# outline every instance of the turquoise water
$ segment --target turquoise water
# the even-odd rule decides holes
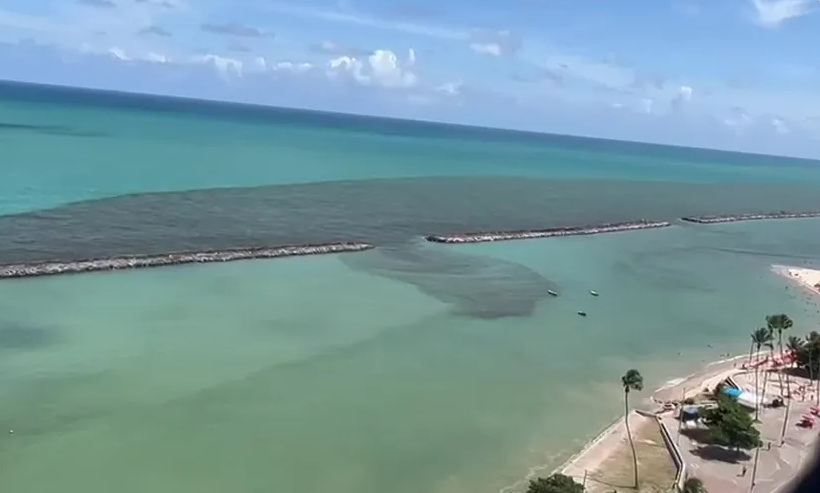
[[[634,233],[454,247],[425,246],[422,252],[487,259],[485,270],[448,274],[453,282],[491,285],[498,280],[493,261],[522,266],[560,286],[562,297],[539,301],[529,316],[482,319],[459,314],[446,299],[425,293],[413,280],[401,281],[361,268],[377,256],[304,258],[0,282],[0,428],[15,431],[0,436],[0,488],[4,492],[263,492],[332,491],[340,493],[495,492],[520,480],[530,470],[555,466],[621,411],[619,376],[630,367],[640,368],[652,388],[728,351],[746,351],[748,335],[769,312],[789,312],[803,333],[815,327],[820,317],[815,306],[770,273],[770,264],[818,265],[820,220],[801,220],[696,227],[682,226]],[[472,137],[448,128],[399,132],[330,128],[311,121],[246,121],[238,115],[155,111],[0,100],[0,123],[60,126],[61,130],[0,128],[5,180],[0,181],[0,214],[11,214],[128,193],[383,178],[438,176],[510,176],[537,179],[609,179],[613,187],[640,180],[721,184],[723,190],[749,183],[795,183],[820,188],[820,171],[805,162],[641,147],[611,148],[596,142]],[[655,196],[635,194],[634,201],[648,210],[661,207]]]

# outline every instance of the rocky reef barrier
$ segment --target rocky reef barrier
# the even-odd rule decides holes
[[[788,212],[782,211],[773,213],[759,213],[732,215],[719,215],[697,216],[681,217],[682,221],[701,224],[711,224],[735,222],[759,220],[791,219],[812,218],[820,217],[820,211],[816,212]]]
[[[226,262],[255,259],[268,259],[286,257],[353,252],[359,252],[375,248],[368,243],[354,242],[342,242],[326,244],[294,246],[230,249],[215,251],[173,253],[164,254],[80,260],[69,262],[42,262],[18,264],[0,265],[0,279],[6,279],[117,270],[145,268],[200,263]]]
[[[672,223],[665,221],[652,221],[641,220],[634,221],[610,223],[593,226],[575,227],[562,227],[534,230],[506,231],[469,233],[446,235],[431,235],[424,237],[427,242],[453,244],[473,243],[529,239],[535,239],[557,237],[601,234],[668,227]]]

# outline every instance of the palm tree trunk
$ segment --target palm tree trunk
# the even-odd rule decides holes
[[[786,401],[786,407],[783,420],[783,424],[781,432],[781,440],[780,442],[782,446],[785,442],[785,435],[787,428],[788,419],[790,411],[791,398]]]
[[[769,373],[767,370],[764,374],[763,384],[762,389],[761,391],[763,396],[765,396],[765,394]]]
[[[818,372],[815,372],[815,376],[817,379],[816,385],[815,400],[815,406],[820,406],[820,369],[819,367]],[[810,356],[813,355],[814,351],[814,347],[812,347],[809,352]]]
[[[635,447],[631,433],[629,422],[629,417],[630,413],[628,397],[628,391],[626,391],[624,395],[625,409],[625,424],[626,428],[633,459],[634,475],[634,481],[636,490],[639,486],[639,481],[638,468],[637,455]]]
[[[750,351],[749,356],[748,363],[751,363],[754,349],[754,340],[753,340],[750,345]]]
[[[762,398],[758,384],[759,372],[759,367],[755,365],[755,392],[756,396],[755,409],[755,421],[759,423],[759,408],[761,404]]]
[[[782,373],[781,369],[781,365],[778,365],[776,369],[778,377],[778,382],[780,390],[780,395],[784,395],[784,389]],[[778,342],[779,354],[781,358],[783,354],[782,345],[782,332],[778,330]]]

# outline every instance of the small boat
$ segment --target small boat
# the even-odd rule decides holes
[[[586,317],[587,315],[588,314],[584,311],[580,311],[580,309],[577,313],[579,316]]]
[[[557,292],[553,290],[547,290],[548,294],[552,296],[558,296],[558,292]]]
[[[597,296],[595,297],[599,296],[599,293],[597,291],[591,290],[590,293],[593,296]]]

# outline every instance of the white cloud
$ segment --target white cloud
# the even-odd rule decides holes
[[[488,55],[499,57],[502,56],[503,52],[501,46],[496,43],[471,43],[470,48],[475,52],[479,54]]]
[[[521,39],[509,31],[505,30],[494,31],[488,30],[475,30],[470,33],[470,48],[475,52],[479,54],[488,55],[499,57],[504,56],[512,56],[521,48],[522,44]]]
[[[782,119],[778,117],[774,117],[771,119],[771,123],[775,130],[779,134],[788,134],[790,131],[790,129]]]
[[[343,56],[331,60],[328,64],[328,75],[332,77],[342,75],[351,77],[360,84],[389,88],[406,88],[415,86],[418,79],[412,70],[416,62],[415,50],[410,49],[406,63],[400,61],[396,54],[389,50],[377,50],[367,57],[362,58]]]
[[[671,105],[673,109],[676,109],[687,103],[689,103],[692,99],[693,94],[693,90],[691,86],[686,85],[682,85],[677,88],[677,93],[671,101]]]
[[[454,81],[445,83],[438,86],[434,89],[437,92],[455,96],[461,94],[464,83],[461,81]]]
[[[800,17],[818,11],[818,5],[820,5],[817,0],[749,0],[752,8],[752,18],[754,22],[763,27],[770,28],[776,28],[786,21]]]
[[[722,119],[722,123],[732,129],[737,135],[742,135],[751,126],[754,121],[752,117],[742,108],[736,108],[732,110],[730,115]]]
[[[271,67],[275,71],[284,71],[291,72],[297,74],[301,74],[313,69],[314,67],[311,63],[303,62],[280,61],[276,63]]]
[[[115,58],[122,61],[130,61],[131,59],[132,58],[128,57],[122,49],[115,47],[113,47],[108,50],[108,54],[109,54]]]

